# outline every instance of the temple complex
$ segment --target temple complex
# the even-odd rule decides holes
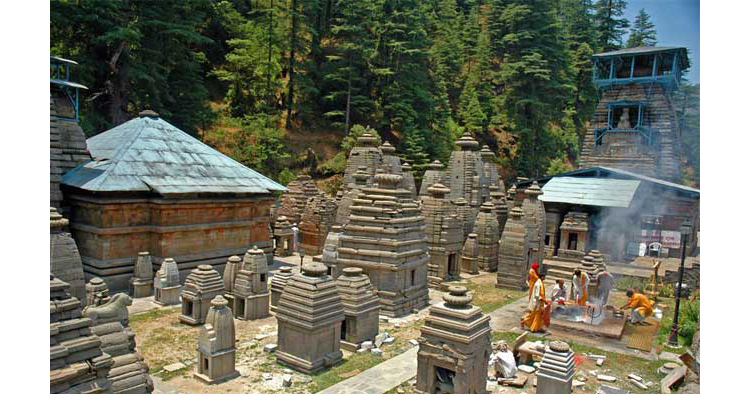
[[[461,271],[470,274],[479,274],[478,260],[479,248],[478,241],[478,237],[476,233],[470,233],[467,237],[462,250],[461,267]]]
[[[483,314],[481,308],[471,304],[472,297],[464,286],[450,286],[448,294],[443,295],[444,302],[435,304],[430,307],[430,314],[421,328],[421,335],[418,339],[419,345],[417,356],[417,382],[413,393],[422,394],[449,393],[486,393],[488,360],[492,352],[490,337],[491,329],[489,316]]]
[[[499,227],[493,204],[487,202],[482,205],[475,221],[473,232],[478,235],[478,268],[488,272],[495,272],[498,268],[498,262],[499,244],[500,236]]]
[[[425,196],[429,196],[429,192],[427,190],[429,187],[437,183],[445,185],[449,184],[448,175],[443,164],[439,161],[435,159],[428,167],[423,176],[421,186],[418,195],[421,197]]]
[[[286,285],[289,279],[293,276],[292,267],[288,266],[282,266],[276,274],[271,278],[270,285],[270,312],[275,313],[281,296]]]
[[[192,325],[196,325],[203,324],[210,306],[211,300],[218,295],[223,295],[224,291],[223,278],[209,265],[200,265],[189,274],[184,283],[183,289],[180,294],[182,309],[179,319],[181,322]]]
[[[140,251],[135,263],[134,274],[130,281],[131,292],[135,298],[142,298],[151,296],[153,293],[153,280],[154,280],[152,268],[152,262],[148,252],[141,252]]]
[[[61,216],[55,207],[50,207],[50,272],[60,280],[69,284],[69,292],[86,306],[85,289],[85,278],[82,266],[81,258],[76,244],[70,233],[66,231],[69,221]]]
[[[536,182],[532,182],[529,187],[525,190],[525,198],[522,204],[522,210],[524,214],[524,219],[528,230],[530,251],[529,258],[529,263],[542,262],[544,255],[544,242],[546,230],[545,213],[543,202],[539,200],[539,196],[543,194]]]
[[[529,237],[526,225],[523,219],[523,213],[521,207],[516,207],[510,212],[510,216],[505,226],[500,240],[497,281],[496,287],[520,290],[526,288],[526,281],[529,268],[529,251],[531,250],[529,246]]]
[[[235,367],[236,340],[233,314],[225,298],[219,295],[211,301],[211,307],[207,313],[206,322],[200,327],[197,351],[197,370],[193,376],[206,383],[215,384],[240,376]]]
[[[233,300],[232,309],[234,317],[243,320],[253,320],[263,318],[269,316],[270,293],[268,289],[267,275],[268,275],[267,259],[263,251],[255,247],[246,252],[241,265],[235,277],[232,295]]]
[[[179,304],[180,302],[180,296],[181,286],[178,267],[175,261],[171,258],[164,259],[160,268],[155,274],[154,285],[155,290],[154,297],[154,302],[159,305],[163,306]]]
[[[302,174],[297,176],[295,180],[290,182],[287,186],[289,191],[281,196],[281,203],[276,213],[278,217],[283,216],[287,217],[292,224],[299,223],[304,212],[307,202],[310,198],[315,196],[318,192],[316,185],[311,176]]]
[[[448,213],[454,211],[454,206],[448,197],[450,190],[441,184],[435,184],[428,188],[430,195],[423,201],[422,212],[425,218],[425,232],[427,237],[429,258],[428,267],[428,285],[432,287],[439,287],[441,282],[452,281],[460,279],[461,265],[461,252],[464,240],[463,233],[463,226],[457,215]]]
[[[341,325],[340,339],[342,348],[355,353],[362,342],[373,340],[378,333],[379,327],[379,315],[380,305],[377,293],[370,283],[368,275],[364,275],[361,268],[347,266],[337,280],[337,288],[343,304],[345,318]]]
[[[149,368],[144,359],[136,350],[135,333],[129,328],[129,313],[127,308],[132,302],[131,298],[123,293],[116,293],[107,302],[100,304],[93,304],[86,307],[82,312],[84,317],[88,318],[92,321],[91,330],[100,340],[102,352],[111,356],[113,363],[108,374],[108,379],[111,383],[111,389],[114,394],[132,394],[151,393],[153,389],[153,383],[149,373]]]
[[[152,111],[142,111],[138,117],[88,139],[87,145],[93,159],[67,173],[62,178],[61,187],[70,210],[71,232],[79,247],[86,277],[99,276],[115,291],[126,290],[134,273],[133,256],[142,251],[149,252],[155,269],[163,258],[172,256],[178,264],[181,277],[185,277],[195,267],[205,264],[221,269],[229,256],[243,253],[249,245],[256,244],[271,254],[272,242],[270,211],[277,194],[286,188],[209,147],[165,121]]]
[[[337,364],[343,357],[340,349],[341,327],[345,316],[344,309],[335,280],[326,274],[326,267],[319,263],[307,263],[302,268],[303,272],[293,275],[285,287],[278,305],[276,316],[278,322],[277,349],[274,354],[278,362],[304,373],[316,373],[327,367]]]
[[[338,207],[335,200],[324,193],[320,192],[315,196],[308,200],[301,219],[299,226],[301,232],[298,243],[298,248],[307,254],[313,256],[321,253],[327,236],[336,219],[336,215]]]
[[[672,97],[681,84],[683,72],[690,66],[685,47],[635,47],[597,54],[593,56],[594,67],[593,82],[600,92],[601,97],[590,123],[592,130],[585,135],[579,165],[580,169],[601,166],[627,171],[672,182],[680,182],[680,132]]]
[[[281,215],[276,218],[273,231],[274,245],[275,243],[274,255],[280,257],[285,257],[293,255],[293,243],[294,235],[292,227],[293,227],[286,216]]]
[[[347,223],[350,212],[350,209],[354,199],[358,196],[360,190],[368,186],[367,182],[371,177],[364,166],[360,166],[354,175],[354,184],[349,190],[345,192],[338,202],[338,208],[335,223],[341,226]]]
[[[111,383],[108,376],[114,363],[111,356],[103,352],[100,347],[102,342],[91,330],[92,320],[82,316],[81,302],[68,292],[70,285],[50,274],[50,390],[50,394],[69,393],[82,393],[101,394],[112,393]]]
[[[424,229],[425,221],[416,201],[411,199],[410,192],[400,187],[402,176],[380,173],[374,176],[379,185],[362,189],[351,208],[351,214],[343,232],[339,237],[338,262],[339,268],[352,266],[362,268],[369,277],[372,284],[377,289],[381,304],[381,314],[389,316],[402,316],[427,305],[428,300],[427,277],[427,265],[429,258],[427,251],[427,242]]]

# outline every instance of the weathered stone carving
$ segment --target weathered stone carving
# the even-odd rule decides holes
[[[503,231],[499,249],[499,262],[496,287],[522,290],[527,287],[526,282],[527,275],[529,268],[529,260],[528,255],[530,250],[529,241],[529,236],[523,218],[523,213],[521,207],[514,207]]]
[[[70,294],[79,299],[82,303],[86,303],[85,290],[85,278],[80,254],[77,246],[74,240],[66,230],[69,223],[68,219],[63,218],[61,214],[54,208],[50,206],[50,272],[56,276],[60,280],[68,283],[70,287]]]
[[[154,282],[155,293],[154,300],[155,303],[162,306],[174,305],[180,303],[180,292],[181,288],[179,271],[176,262],[171,258],[164,259],[160,269],[156,272]]]
[[[86,299],[87,305],[97,306],[106,303],[110,300],[109,291],[107,284],[99,277],[92,277],[85,287],[86,289]]]
[[[431,287],[439,287],[441,282],[460,279],[461,252],[463,245],[463,225],[456,214],[448,214],[454,211],[455,206],[447,197],[450,190],[441,184],[436,184],[427,189],[431,196],[425,198],[422,209],[426,224],[425,229],[428,242],[428,250],[430,258],[428,265],[428,282]]]
[[[479,253],[478,237],[476,233],[470,233],[467,237],[462,250],[461,271],[470,274],[479,274],[478,260],[477,257]]]
[[[198,379],[210,384],[219,383],[240,376],[235,367],[235,356],[236,348],[235,327],[232,312],[227,305],[227,301],[221,296],[216,296],[211,302],[211,307],[208,311],[205,324],[200,328],[197,352],[197,370],[194,375]]]
[[[529,262],[531,264],[535,262],[542,262],[544,254],[545,222],[545,211],[543,202],[539,200],[538,195],[544,194],[537,183],[533,181],[525,191],[525,198],[522,204],[522,210],[524,214],[525,223],[528,230],[530,251]]]
[[[315,373],[340,361],[342,357],[340,346],[341,325],[344,318],[344,309],[335,281],[326,274],[326,267],[319,263],[306,263],[302,268],[304,272],[293,275],[285,287],[278,305],[276,316],[278,323],[278,345],[275,355],[278,362],[304,373]]]
[[[428,301],[427,278],[427,242],[424,230],[424,219],[416,201],[412,200],[408,191],[398,187],[403,178],[399,175],[379,173],[375,176],[379,186],[362,189],[351,209],[351,214],[342,234],[339,238],[338,263],[340,267],[354,266],[362,268],[370,278],[370,282],[377,288],[381,303],[381,314],[392,316],[400,316],[426,306]]]
[[[345,318],[341,326],[341,348],[355,353],[363,341],[372,341],[378,333],[379,327],[379,299],[375,290],[370,283],[368,276],[363,274],[362,268],[352,267],[346,267],[337,281],[337,287],[343,303]]]
[[[180,295],[182,306],[182,311],[179,320],[184,323],[192,325],[196,325],[203,324],[210,307],[210,303],[215,296],[220,295],[222,296],[224,292],[224,286],[223,281],[219,274],[209,265],[200,265],[189,274],[185,281],[183,290]]]
[[[449,286],[449,293],[443,296],[444,303],[433,304],[430,309],[430,314],[421,330],[421,335],[418,339],[419,347],[417,358],[417,382],[413,393],[420,394],[453,393],[485,393],[488,362],[492,350],[490,336],[490,317],[483,314],[480,308],[471,304],[472,297],[463,286]]]
[[[473,231],[478,235],[478,268],[490,272],[495,272],[498,267],[498,254],[500,234],[497,218],[494,212],[494,207],[490,202],[482,203],[482,205],[476,219]]]
[[[151,296],[153,292],[153,282],[152,261],[149,252],[140,252],[135,263],[134,274],[130,281],[131,289],[134,298],[142,298]]]
[[[548,344],[539,368],[536,374],[537,378],[537,394],[560,394],[572,392],[572,382],[575,371],[575,367],[574,354],[567,343],[559,341],[551,341]]]
[[[270,294],[268,290],[267,277],[268,272],[267,263],[267,259],[263,251],[255,247],[246,252],[241,266],[235,278],[233,290],[232,294],[234,302],[232,308],[234,317],[244,320],[251,320],[263,318],[269,316],[269,308]]]

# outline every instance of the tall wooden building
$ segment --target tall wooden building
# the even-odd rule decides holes
[[[680,182],[679,138],[680,130],[671,96],[679,87],[683,73],[689,66],[686,47],[636,47],[593,55],[594,66],[593,81],[602,95],[590,124],[592,128],[586,135],[583,143],[579,167],[586,168],[601,166],[624,170],[672,182]]]
[[[271,208],[278,192],[286,191],[284,187],[218,152],[168,123],[151,111],[143,111],[140,116],[86,140],[93,159],[64,174],[61,183],[65,200],[70,209],[70,229],[79,247],[87,280],[93,276],[103,277],[111,290],[126,290],[133,271],[135,255],[145,250],[150,253],[155,271],[164,258],[171,257],[178,263],[182,281],[199,264],[210,264],[220,271],[230,255],[240,255],[255,245],[272,257]]]

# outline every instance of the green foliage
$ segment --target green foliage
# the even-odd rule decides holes
[[[631,32],[627,42],[626,47],[629,48],[644,46],[655,46],[657,42],[655,26],[650,19],[650,15],[642,7],[636,17],[632,27],[630,30]]]
[[[274,125],[272,117],[262,114],[243,117],[241,128],[230,135],[230,156],[235,160],[273,179],[278,180],[280,175],[290,176],[283,171],[286,164],[285,160],[291,157],[283,143],[283,131]]]
[[[277,178],[279,183],[285,186],[287,185],[296,178],[296,174],[294,174],[289,168],[285,168],[279,173]]]
[[[678,322],[679,328],[677,332],[678,336],[678,341],[680,345],[691,346],[695,332],[700,328],[700,292],[695,290],[688,300],[682,299],[680,303]],[[659,334],[659,342],[664,343],[670,334],[673,323],[674,306],[672,304],[664,313]]]
[[[629,21],[623,17],[627,4],[626,0],[597,0],[595,3],[597,24],[598,28],[598,45],[602,51],[609,51],[618,49],[622,47],[623,37],[629,25]]]
[[[323,185],[326,193],[333,197],[335,197],[338,191],[341,190],[343,182],[343,176],[339,175],[335,175],[323,182]]]
[[[634,277],[630,277],[626,276],[628,277],[623,277],[619,278],[615,281],[615,285],[616,289],[624,291],[629,290],[640,289],[640,290],[644,289],[645,285],[644,281],[638,278]]]
[[[369,126],[363,126],[358,124],[352,126],[349,133],[342,141],[341,146],[342,152],[345,152],[347,155],[357,144],[358,138],[364,134],[368,133],[374,137],[381,141],[380,137],[376,130],[375,130]]]

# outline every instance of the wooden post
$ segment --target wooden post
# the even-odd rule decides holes
[[[614,60],[615,59],[611,58],[610,70],[609,75],[609,80],[612,81],[614,77]]]
[[[655,54],[654,56],[652,73],[652,77],[657,77],[657,69],[656,71],[657,66],[658,54]]]
[[[634,76],[634,69],[636,56],[632,56],[632,61],[630,71],[630,78],[633,78]]]

